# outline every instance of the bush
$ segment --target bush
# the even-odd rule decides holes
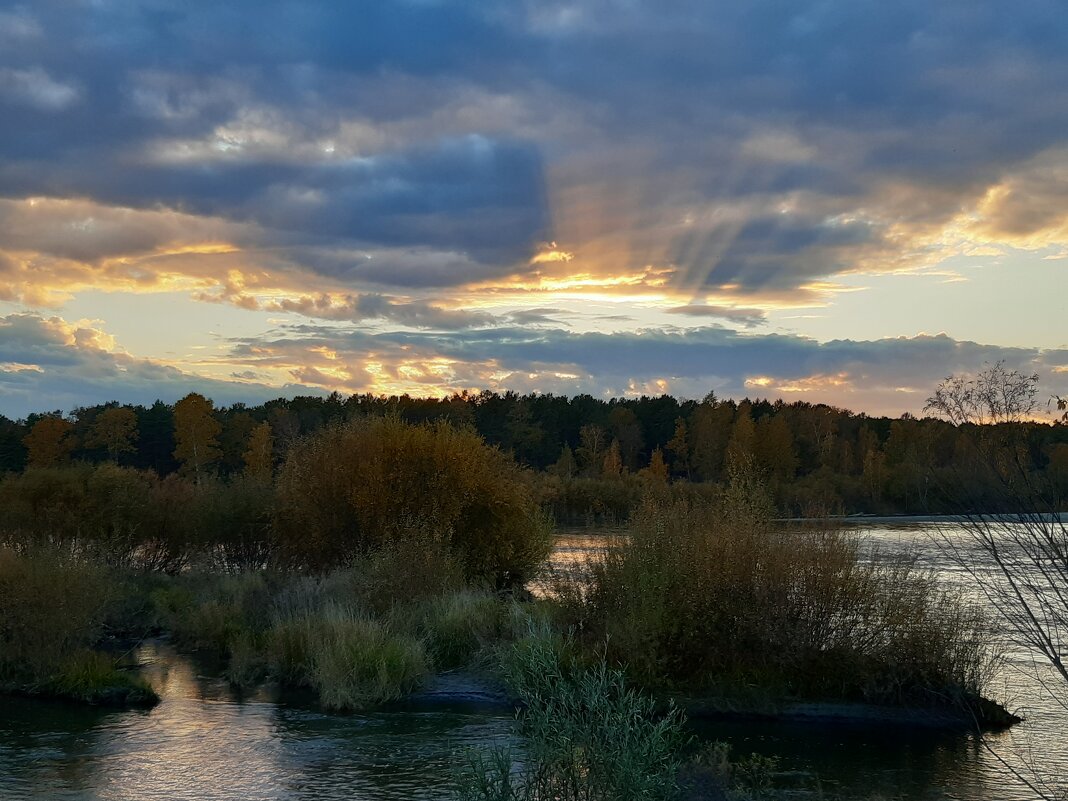
[[[462,590],[467,586],[463,567],[455,555],[443,544],[432,541],[427,542],[415,537],[404,537],[383,545],[373,552],[355,559],[350,568],[330,574],[325,581],[325,592],[345,602],[357,602],[363,609],[376,615],[385,615],[397,604],[407,605],[429,600]]]
[[[562,642],[545,628],[532,627],[527,637],[514,645],[507,662],[510,683],[526,704],[521,720],[527,746],[523,755],[500,749],[489,756],[477,754],[459,779],[456,796],[463,801],[543,801],[656,801],[676,798],[680,794],[678,781],[684,737],[682,715],[673,709],[658,716],[653,700],[627,688],[622,672],[608,668],[602,659],[586,669],[571,665],[562,653]]]
[[[120,593],[113,573],[99,565],[88,564],[57,550],[32,550],[19,555],[8,549],[0,549],[0,688],[8,691],[55,696],[86,702],[118,705],[155,703],[159,698],[142,680],[116,668],[116,659],[91,649],[102,637],[105,624]]]
[[[81,650],[66,656],[48,679],[39,689],[46,694],[93,704],[122,705],[152,705],[160,699],[144,680],[118,669],[114,657],[93,650]]]
[[[469,580],[483,581],[500,588],[521,586],[541,563],[550,548],[550,528],[538,509],[517,465],[498,449],[487,446],[474,431],[444,424],[412,425],[391,418],[374,418],[328,428],[292,447],[278,477],[278,530],[284,555],[293,562],[322,570],[349,563],[359,556],[401,539],[442,545],[455,555]]]
[[[242,636],[264,633],[271,624],[271,601],[276,589],[272,585],[278,579],[262,572],[250,572],[236,575],[202,574],[194,573],[174,578],[168,586],[154,591],[152,598],[161,626],[172,634],[177,642],[186,647],[211,652],[220,656],[229,656],[235,644]]]
[[[722,505],[647,502],[633,518],[630,536],[591,564],[588,579],[562,579],[557,590],[564,622],[579,627],[589,648],[604,648],[611,663],[625,665],[635,679],[653,685],[736,692],[739,688],[756,686],[776,694],[896,703],[929,702],[937,698],[975,698],[982,692],[994,662],[985,621],[978,611],[942,590],[931,575],[917,571],[912,561],[861,560],[857,538],[837,530],[788,531],[772,526],[770,504],[758,484],[748,475],[736,475]]]
[[[268,566],[275,549],[273,530],[274,506],[274,489],[268,478],[238,475],[227,481],[216,479],[204,479],[191,498],[187,509],[176,513],[192,515],[201,550],[209,566],[232,572],[239,572],[262,569]]]
[[[184,565],[192,529],[192,484],[177,478],[159,479],[154,472],[103,464],[95,467],[87,465],[30,469],[21,474],[5,476],[0,482],[0,541],[19,547],[35,544],[58,547],[85,557],[102,560],[112,565],[176,572]]]

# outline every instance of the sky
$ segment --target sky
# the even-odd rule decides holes
[[[828,403],[872,414],[918,413],[941,378],[998,362],[1040,377],[1041,397],[1068,393],[1068,20],[1060,3],[923,0],[813,2],[432,0],[197,2],[186,0],[0,0],[0,413],[9,417],[104,402],[149,403],[199,390],[222,404],[332,391],[436,396],[483,389],[599,396],[762,397]]]

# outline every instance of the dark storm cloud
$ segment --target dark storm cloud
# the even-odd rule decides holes
[[[554,225],[583,230],[574,208],[553,208],[543,183],[550,167],[561,190],[599,181],[610,189],[647,184],[637,214],[613,227],[638,253],[661,252],[688,285],[736,283],[742,292],[798,286],[900,245],[884,239],[883,225],[902,220],[936,226],[1036,154],[1063,144],[1068,116],[1068,24],[1059,3],[975,3],[970,0],[830,3],[586,2],[264,2],[198,3],[148,0],[138,3],[0,5],[0,191],[9,196],[74,196],[139,208],[164,207],[258,224],[264,245],[288,247],[305,268],[354,282],[444,287],[518,270]],[[736,224],[664,231],[663,221],[721,204],[741,208]],[[325,155],[322,142],[343,139],[353,119],[370,132],[339,157]],[[361,249],[390,251],[372,265],[323,255]]]

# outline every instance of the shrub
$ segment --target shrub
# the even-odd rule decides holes
[[[344,602],[356,602],[366,611],[383,616],[398,604],[411,604],[430,600],[449,593],[459,592],[467,585],[463,568],[458,559],[444,544],[404,535],[355,560],[349,569],[335,572],[326,578],[324,592]]]
[[[123,704],[150,704],[158,700],[154,692],[141,680],[116,668],[115,659],[92,649],[98,642],[118,594],[113,574],[101,566],[82,562],[59,550],[31,550],[19,555],[8,549],[0,549],[0,685],[8,690],[57,696],[90,703]]]
[[[157,695],[143,679],[117,668],[114,657],[97,651],[79,650],[66,656],[39,689],[47,694],[88,703],[115,705],[152,705],[159,700]]]
[[[733,692],[746,685],[782,694],[898,703],[979,696],[989,676],[994,657],[983,616],[941,588],[931,575],[917,571],[912,561],[861,560],[857,538],[837,530],[793,531],[773,527],[768,499],[749,475],[736,475],[722,505],[647,502],[633,518],[630,536],[590,565],[588,579],[561,579],[558,590],[564,622],[580,627],[589,648],[603,648],[612,663],[626,665],[632,676],[648,684]]]
[[[527,704],[521,718],[526,753],[517,755],[504,748],[488,756],[477,754],[459,779],[456,796],[463,801],[543,801],[655,801],[679,796],[680,754],[685,743],[682,714],[673,709],[659,716],[653,700],[627,687],[622,672],[610,669],[602,659],[586,669],[574,666],[564,656],[560,639],[544,628],[532,627],[526,637],[514,646],[507,660],[510,683]]]
[[[207,561],[210,566],[233,572],[263,569],[270,563],[275,546],[273,531],[274,501],[274,490],[270,481],[264,477],[234,476],[228,482],[217,479],[203,479],[190,500],[186,513],[193,515],[201,552],[208,557]]]
[[[496,587],[520,587],[543,561],[550,546],[550,528],[538,509],[517,465],[498,449],[487,446],[474,431],[444,424],[412,425],[390,418],[371,418],[328,428],[293,446],[278,476],[278,524],[283,552],[293,562],[321,569],[336,567],[387,544],[405,539],[442,544],[455,555],[469,580],[485,581]]]
[[[9,475],[0,480],[0,540],[19,547],[34,544],[61,547],[70,552],[105,561],[110,564],[176,572],[184,564],[191,528],[192,493],[190,484],[179,479],[160,479],[152,472],[104,464],[95,467],[84,465],[30,469],[20,475]]]
[[[187,647],[209,651],[221,656],[228,656],[239,638],[246,635],[257,635],[267,630],[271,622],[271,599],[275,592],[276,577],[260,572],[250,572],[236,575],[202,574],[187,574],[173,579],[170,586],[156,590],[152,598],[162,627],[172,633],[176,641]]]

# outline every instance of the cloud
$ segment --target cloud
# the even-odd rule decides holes
[[[284,2],[76,4],[46,0],[0,13],[0,301],[55,310],[89,288],[117,292],[175,292],[309,323],[230,354],[217,375],[253,373],[280,387],[298,370],[317,386],[445,388],[474,385],[631,392],[700,386],[854,398],[889,403],[931,377],[907,361],[928,358],[966,367],[993,347],[921,339],[825,343],[710,327],[754,328],[774,309],[830,304],[862,274],[934,271],[947,259],[993,259],[1010,248],[1053,257],[1068,251],[1068,60],[1065,17],[1053,4],[977,5],[967,0],[834,3],[620,2]],[[578,334],[587,300],[621,329],[609,335]],[[666,312],[681,329],[656,332],[647,326]],[[306,346],[318,337],[324,351],[307,358]],[[52,359],[72,352],[53,343]]]
[[[1065,22],[1047,6],[976,9],[968,2],[780,6],[770,3],[678,3],[669,8],[604,0],[540,6],[491,3],[341,5],[324,3],[191,6],[165,0],[153,7],[41,3],[12,19],[13,36],[26,43],[44,29],[52,35],[15,48],[0,84],[18,103],[0,135],[0,179],[9,195],[87,196],[103,203],[133,208],[165,207],[254,225],[289,241],[288,258],[313,270],[380,285],[446,286],[527,271],[537,243],[555,236],[574,258],[574,269],[634,271],[656,261],[687,285],[728,286],[756,295],[855,269],[897,269],[903,249],[921,259],[938,231],[1027,161],[1057,148],[1064,139],[1068,62],[1060,45]],[[346,255],[361,248],[381,251],[370,266]],[[39,114],[44,107],[67,115],[60,130]],[[711,222],[722,208],[738,209],[737,220]],[[78,89],[57,75],[78,74]],[[181,57],[196,46],[196,63]]]
[[[222,404],[263,401],[297,391],[295,386],[270,387],[244,375],[240,381],[229,381],[188,373],[161,362],[133,357],[117,348],[111,337],[90,322],[71,323],[56,317],[45,318],[35,314],[12,314],[0,318],[0,413],[11,418],[24,417],[28,412],[57,409],[67,410],[112,399],[119,399],[126,403],[150,404],[157,399],[172,402],[193,391],[201,392]],[[311,387],[299,387],[300,392],[315,392]]]
[[[73,85],[55,80],[39,67],[34,67],[29,69],[0,69],[0,97],[17,104],[23,104],[45,112],[59,112],[78,100],[78,91]]]
[[[1003,359],[1009,368],[1040,373],[1043,392],[1068,394],[1068,351],[1002,347],[955,340],[943,334],[864,341],[839,340],[823,343],[795,335],[741,333],[713,326],[679,331],[643,330],[605,334],[502,326],[454,332],[410,331],[374,332],[348,325],[288,324],[259,336],[228,339],[223,349],[198,361],[194,369],[131,356],[93,321],[72,322],[33,314],[0,316],[0,413],[13,418],[46,408],[68,408],[113,400],[135,403],[174,400],[195,389],[222,403],[258,402],[278,396],[333,391],[441,395],[466,389],[484,389],[593,394],[601,397],[669,393],[698,399],[713,389],[720,397],[766,397],[829,403],[876,413],[920,412],[927,396],[945,375],[970,371]]]
[[[741,323],[751,328],[766,321],[766,314],[763,310],[751,308],[743,308],[722,306],[711,304],[688,304],[667,309],[668,313],[696,317],[709,317],[725,319]]]
[[[313,375],[304,368],[316,369],[315,384],[340,391],[404,392],[441,394],[464,389],[484,389],[573,393],[587,392],[601,396],[669,392],[699,399],[711,389],[725,397],[776,397],[829,403],[881,413],[920,412],[927,396],[946,374],[970,371],[1002,359],[1011,367],[1043,374],[1043,391],[1064,393],[1068,385],[1058,366],[1068,363],[1068,351],[1011,348],[955,340],[943,334],[864,341],[839,340],[823,343],[803,337],[779,334],[744,334],[718,327],[673,331],[640,330],[635,332],[579,333],[561,330],[500,327],[451,333],[399,332],[373,333],[311,325],[288,326],[278,335],[234,340],[227,360],[247,363],[251,369],[292,365],[301,381]]]

